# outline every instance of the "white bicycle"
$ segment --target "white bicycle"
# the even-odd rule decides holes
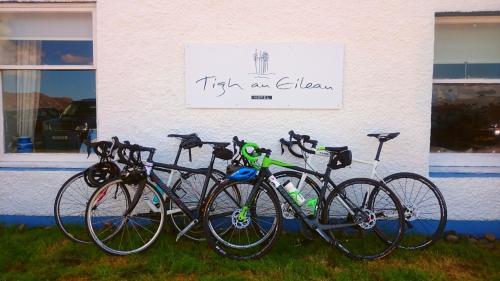
[[[368,134],[369,137],[374,137],[378,139],[379,145],[374,160],[364,160],[353,158],[352,161],[371,167],[371,178],[382,182],[395,192],[404,208],[405,214],[405,236],[401,239],[399,247],[406,249],[424,249],[440,239],[447,221],[447,210],[444,198],[436,185],[426,177],[410,172],[398,172],[383,178],[377,171],[383,144],[396,137],[401,133],[396,133],[382,133]],[[318,145],[318,141],[307,136],[300,142],[292,139],[286,140],[281,138],[282,152],[286,146],[291,154],[304,160],[304,166],[310,169],[316,170],[313,163],[316,157],[329,157],[330,155],[322,145]],[[319,189],[319,185],[308,174],[289,171],[284,171],[277,173],[282,178],[286,178],[292,181],[305,198],[311,198]],[[294,213],[286,204],[282,204],[283,216],[287,218],[293,218]],[[300,151],[294,150],[296,146]]]

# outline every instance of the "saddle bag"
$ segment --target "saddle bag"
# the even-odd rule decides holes
[[[216,147],[213,152],[215,156],[216,157],[223,160],[231,160],[233,157],[233,152],[230,150],[226,148],[220,147]]]
[[[330,158],[330,160],[328,166],[333,169],[340,169],[348,166],[351,165],[352,161],[352,154],[350,150],[346,150],[333,154]]]

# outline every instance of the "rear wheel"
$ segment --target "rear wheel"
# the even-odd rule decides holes
[[[346,181],[338,185],[328,197],[325,210],[322,213],[323,220],[329,224],[345,225],[345,227],[333,229],[329,231],[330,235],[337,240],[339,249],[348,256],[352,258],[367,260],[379,259],[384,257],[391,253],[397,246],[404,232],[403,222],[404,214],[403,210],[396,195],[388,188],[383,184],[371,179],[359,178],[355,178]]]
[[[57,226],[65,236],[73,241],[80,243],[91,243],[93,242],[85,228],[85,212],[87,203],[95,189],[108,180],[118,175],[119,171],[119,167],[113,162],[104,161],[95,164],[88,168],[84,171],[76,174],[71,177],[62,185],[57,194],[54,205],[54,213],[55,221]]]
[[[95,189],[88,186],[84,178],[84,172],[81,172],[74,175],[63,184],[57,194],[54,205],[54,213],[56,225],[65,236],[73,241],[81,243],[91,243],[93,242],[85,228],[85,211],[89,198]]]
[[[148,182],[141,192],[137,184],[126,184],[119,179],[108,182],[96,190],[90,198],[86,211],[86,222],[89,233],[94,242],[103,250],[108,253],[116,255],[126,255],[140,252],[145,250],[152,245],[159,235],[163,226],[165,213],[163,200],[152,200],[155,198],[162,198],[160,194],[152,184]],[[140,196],[137,204],[131,212],[127,213],[132,200],[136,195]],[[142,194],[135,194],[140,191]]]
[[[277,240],[281,231],[282,217],[279,201],[273,189],[266,183],[262,183],[251,206],[243,206],[250,194],[254,184],[250,183],[224,182],[217,187],[211,195],[205,208],[203,224],[209,246],[219,254],[230,258],[239,260],[259,258],[267,253],[273,246]],[[239,194],[234,194],[236,189]],[[241,197],[238,201],[236,196]]]
[[[436,241],[440,239],[445,227],[447,219],[447,210],[444,198],[436,185],[435,185],[428,179],[415,173],[397,173],[384,178],[384,181],[389,188],[396,193],[403,207],[405,215],[405,235],[400,242],[399,247],[406,249],[422,249],[431,245]]]

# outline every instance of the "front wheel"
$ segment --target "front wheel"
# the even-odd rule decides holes
[[[383,179],[389,188],[396,193],[403,207],[405,215],[405,235],[400,242],[399,247],[410,250],[427,248],[440,238],[444,230],[447,220],[447,210],[444,198],[437,186],[428,179],[418,174],[404,172],[390,175]]]
[[[380,259],[390,254],[397,246],[404,233],[404,212],[396,195],[385,185],[372,179],[362,178],[355,178],[343,182],[337,186],[327,199],[325,208],[321,214],[325,223],[340,226],[329,231],[330,235],[336,240],[338,249],[351,258],[366,260]]]
[[[282,216],[279,201],[273,189],[266,183],[262,183],[259,187],[255,187],[253,183],[243,183],[226,181],[220,184],[212,193],[205,207],[203,223],[205,233],[209,246],[220,255],[234,259],[241,260],[258,258],[266,254],[273,246],[277,240],[281,231],[282,223]],[[251,202],[249,206],[245,205],[253,188],[258,188],[256,196]]]
[[[145,250],[152,245],[159,235],[163,226],[165,213],[163,200],[154,200],[154,198],[162,198],[161,195],[151,183],[146,183],[143,190],[136,184],[126,184],[121,179],[110,181],[97,189],[90,198],[86,211],[86,224],[90,235],[96,245],[106,252],[115,255],[126,255],[140,252]],[[135,197],[139,195],[137,203],[133,209],[129,213],[129,207]]]

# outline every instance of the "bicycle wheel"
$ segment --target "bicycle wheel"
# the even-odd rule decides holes
[[[141,192],[137,185],[133,184],[125,184],[122,180],[118,179],[109,182],[97,189],[90,198],[86,211],[86,224],[90,235],[94,242],[103,250],[108,253],[116,255],[126,255],[140,252],[145,250],[153,244],[160,234],[164,221],[164,200],[159,200],[153,201],[153,198],[162,198],[161,196],[152,184],[148,182],[141,193],[137,204],[131,212],[127,214],[130,205],[137,192]]]
[[[400,203],[395,194],[383,184],[372,179],[358,178],[354,178],[341,183],[329,196],[327,200],[326,207],[322,212],[323,220],[329,224],[345,224],[348,226],[328,231],[330,234],[338,242],[336,246],[345,254],[351,258],[367,260],[379,259],[384,257],[391,253],[397,246],[404,232],[404,213]]]
[[[240,183],[227,181],[219,185],[212,193],[208,200],[204,213],[203,225],[209,246],[220,255],[234,259],[242,260],[258,258],[266,254],[276,242],[281,231],[282,217],[279,201],[273,189],[266,183],[262,183],[254,200],[251,206],[245,209],[243,205],[247,200],[254,185],[253,183]],[[236,197],[235,190],[238,190],[241,200],[235,200]]]
[[[178,195],[183,203],[191,210],[196,210],[200,201],[205,200],[201,195],[206,176],[205,174],[198,174],[190,173],[181,176],[175,183],[172,188],[174,192]],[[168,221],[169,223],[177,233],[187,227],[191,221],[181,210],[173,200],[169,200],[167,204],[167,212],[169,220]],[[192,240],[197,241],[205,240],[202,224],[200,222],[189,230],[184,236]],[[212,176],[207,187],[207,192],[204,198],[207,198],[213,186],[217,184],[217,182],[225,178],[225,172],[213,169]]]
[[[428,247],[440,238],[444,230],[447,219],[447,210],[445,201],[443,196],[436,185],[426,178],[417,174],[404,172],[390,175],[383,179],[389,188],[396,193],[403,207],[405,215],[405,235],[399,243],[399,247],[406,249],[422,249]]]
[[[56,196],[54,206],[54,215],[56,224],[59,229],[66,237],[75,242],[88,244],[93,242],[85,228],[85,212],[88,200],[95,188],[89,187],[86,182],[84,172],[79,172],[68,179],[60,188]]]

